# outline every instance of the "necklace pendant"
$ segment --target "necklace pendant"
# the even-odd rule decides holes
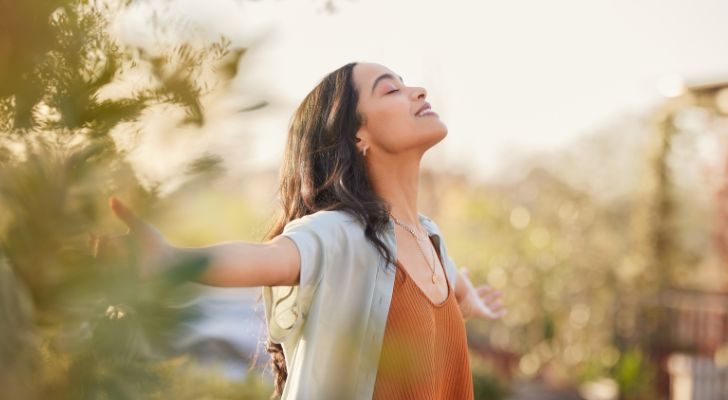
[[[435,284],[437,283],[437,278],[435,273],[433,273],[432,278],[432,283]]]

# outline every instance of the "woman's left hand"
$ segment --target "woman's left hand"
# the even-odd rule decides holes
[[[487,285],[482,285],[476,288],[473,285],[468,276],[468,270],[465,268],[461,268],[460,279],[456,284],[465,286],[465,293],[459,302],[460,309],[464,320],[472,318],[495,319],[503,317],[506,313],[501,297],[503,292],[494,289]]]

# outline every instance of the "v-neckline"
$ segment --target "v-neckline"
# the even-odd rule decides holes
[[[445,305],[450,298],[452,292],[446,270],[445,271],[444,265],[441,259],[441,256],[439,251],[432,240],[432,236],[428,235],[428,238],[435,249],[438,259],[442,267],[441,269],[445,278],[447,289],[447,294],[444,300],[439,303],[435,303],[427,294],[417,283],[412,277],[410,273],[406,269],[401,261],[397,259],[398,268],[401,268],[417,289],[428,301],[432,306],[437,307],[441,307]]]

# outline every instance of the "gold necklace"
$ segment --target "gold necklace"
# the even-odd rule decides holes
[[[418,248],[425,259],[428,266],[432,271],[432,283],[435,284],[437,283],[437,278],[435,270],[435,258],[434,249],[431,242],[429,247],[431,251],[431,254],[433,262],[431,264],[419,242],[422,241],[429,241],[429,236],[426,237],[423,235],[418,236],[413,228],[401,222],[391,214],[390,215],[396,224],[403,228],[408,232],[415,238],[417,242]]]

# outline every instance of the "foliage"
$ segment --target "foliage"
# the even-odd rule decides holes
[[[655,386],[656,372],[656,368],[643,351],[637,348],[633,348],[626,351],[622,354],[618,363],[614,368],[613,375],[618,385],[622,399],[652,399],[656,397]]]
[[[206,260],[187,260],[171,267],[169,273],[144,281],[138,275],[133,246],[127,259],[94,254],[88,234],[109,230],[111,222],[106,200],[112,193],[124,198],[146,218],[153,218],[158,197],[155,186],[142,187],[111,134],[120,127],[139,120],[144,112],[159,104],[182,108],[186,114],[177,125],[205,125],[202,96],[215,89],[202,80],[203,70],[215,64],[218,83],[225,84],[234,78],[243,49],[230,50],[227,39],[201,48],[184,43],[157,56],[118,45],[108,33],[108,18],[127,4],[74,0],[5,2],[0,6],[0,247],[0,392],[3,398],[111,398],[118,399],[167,398],[164,394],[174,390],[181,377],[191,382],[185,360],[170,361],[170,344],[181,323],[195,319],[195,307],[181,306],[192,293],[185,283],[202,272]],[[220,172],[219,159],[209,154],[191,163],[184,174],[191,176]],[[148,78],[146,86],[104,93],[110,86],[117,85],[132,71]],[[220,392],[239,384],[215,382]],[[263,390],[261,384],[245,383],[250,390]],[[203,385],[190,398],[200,398]]]
[[[497,372],[492,369],[487,367],[484,363],[478,362],[471,357],[471,366],[473,378],[474,399],[486,399],[493,400],[504,399],[508,396],[510,391],[506,384],[506,380],[499,376]]]

